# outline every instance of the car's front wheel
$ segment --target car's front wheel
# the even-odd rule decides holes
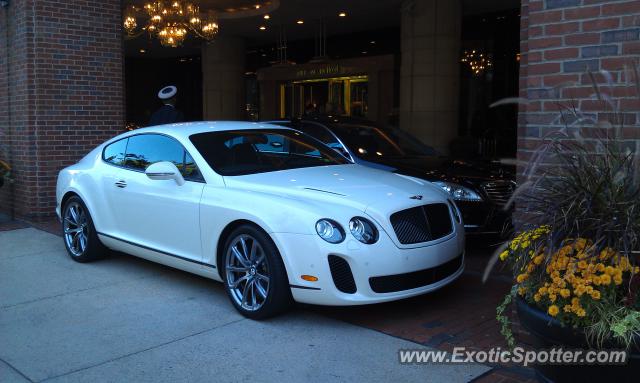
[[[224,248],[224,263],[223,276],[227,293],[237,310],[245,316],[252,319],[262,319],[273,316],[285,310],[291,303],[291,293],[285,268],[276,246],[268,235],[256,227],[245,225],[234,230],[228,238]]]
[[[102,244],[99,239],[89,212],[86,206],[79,196],[71,196],[65,203],[62,210],[62,226],[65,246],[68,253],[72,259],[78,262],[88,262],[105,257],[107,253],[106,249]]]

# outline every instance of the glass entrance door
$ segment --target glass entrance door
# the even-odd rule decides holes
[[[280,97],[279,104],[280,118],[293,118],[316,114],[337,115],[366,117],[367,108],[367,95],[368,81],[367,76],[347,77],[305,80],[288,82],[280,84]]]

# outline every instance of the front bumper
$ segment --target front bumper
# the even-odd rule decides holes
[[[464,235],[460,226],[456,226],[454,233],[438,241],[419,247],[401,249],[394,244],[386,233],[381,232],[379,241],[372,245],[365,245],[350,237],[340,244],[329,244],[315,235],[308,235],[285,233],[271,233],[280,250],[287,270],[293,297],[297,302],[326,305],[355,305],[386,302],[410,297],[434,291],[454,281],[464,271]],[[440,266],[462,256],[459,267],[446,275],[440,275],[434,282],[404,290],[388,292],[374,292],[369,278],[392,276],[400,277],[404,274],[420,272]],[[345,293],[336,286],[329,264],[329,256],[338,256],[348,263],[355,285],[355,293]],[[301,279],[302,275],[311,275],[319,278],[315,283]]]
[[[493,235],[499,237],[508,233],[512,227],[512,211],[504,211],[501,207],[485,202],[473,202],[455,201],[462,215],[466,234],[469,235]]]

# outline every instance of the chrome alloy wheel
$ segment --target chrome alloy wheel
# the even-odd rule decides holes
[[[67,205],[64,216],[63,228],[64,232],[64,237],[67,247],[74,256],[81,256],[86,250],[88,243],[88,223],[87,214],[84,208],[77,202],[72,202]]]
[[[261,308],[264,304],[268,296],[270,280],[268,263],[265,252],[257,239],[250,235],[246,234],[241,234],[233,239],[226,253],[225,266],[226,283],[232,297],[237,305],[246,310],[251,311],[255,311]]]

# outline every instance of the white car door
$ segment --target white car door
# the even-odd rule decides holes
[[[116,178],[109,178],[113,185],[106,185],[110,193],[109,197],[116,221],[116,232],[122,236],[121,240],[175,257],[200,262],[202,257],[199,221],[199,204],[205,184],[191,157],[179,142],[170,137],[157,134],[142,134],[129,137],[124,164],[124,168],[118,169]],[[150,180],[143,171],[151,164],[160,161],[168,161],[174,163],[182,173],[186,182],[180,186],[173,180]]]

